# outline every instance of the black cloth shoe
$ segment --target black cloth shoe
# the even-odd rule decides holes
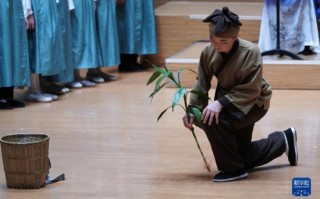
[[[119,69],[118,67],[119,72],[134,72],[141,71],[141,70],[138,66],[132,65],[119,65]]]
[[[243,179],[247,177],[248,175],[248,173],[244,170],[242,170],[237,172],[231,173],[221,172],[217,174],[213,177],[213,182],[227,182],[237,180]]]
[[[13,109],[12,105],[5,99],[0,99],[0,109],[5,110],[9,110]]]
[[[298,54],[307,55],[312,55],[317,54],[309,48],[311,47],[309,46],[305,46],[304,50],[298,53]]]
[[[138,63],[136,63],[136,65],[140,70],[145,71],[149,69],[149,67]]]
[[[107,73],[101,72],[99,71],[97,74],[98,76],[103,78],[105,82],[109,81],[113,81],[117,80],[117,77],[113,75]]]
[[[42,90],[45,92],[57,95],[62,95],[66,93],[70,92],[70,89],[64,86],[56,84],[52,83],[54,84],[50,84],[43,86],[42,85]]]
[[[26,105],[22,102],[17,100],[11,99],[7,99],[7,102],[12,105],[13,108],[24,108],[25,106]]]
[[[284,135],[285,134],[289,149],[288,150],[288,160],[291,166],[296,166],[298,162],[298,156],[297,139],[297,133],[295,129],[295,128],[292,127],[284,131]]]

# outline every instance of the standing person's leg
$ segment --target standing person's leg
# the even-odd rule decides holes
[[[101,83],[105,82],[104,78],[98,75],[98,71],[97,68],[90,68],[87,70],[86,79],[89,79],[87,80],[91,81],[95,83]]]
[[[74,82],[69,82],[67,85],[72,88],[91,87],[95,86],[96,82],[100,82],[105,81],[101,78],[95,78],[95,82],[88,80],[80,75],[80,71],[84,69],[86,70],[91,69],[97,68],[100,64],[100,56],[99,47],[96,28],[96,24],[95,1],[86,0],[84,1],[74,1],[74,9],[71,18],[72,42],[72,52],[74,71]]]
[[[1,94],[2,98],[7,99],[13,99],[14,93],[14,87],[2,87],[1,90]]]
[[[154,7],[153,1],[132,0],[128,0],[123,4],[117,6],[117,15],[118,29],[121,57],[121,63],[119,66],[119,72],[134,72],[139,71],[146,70],[149,68],[143,64],[139,63],[138,59],[140,55],[157,54],[157,41],[156,37]]]
[[[118,34],[118,30],[116,16],[116,1],[96,1],[96,22],[97,34],[101,59],[100,65],[94,70],[89,69],[87,74],[87,78],[93,78],[98,77],[102,78],[104,82],[117,80],[117,77],[102,70],[102,67],[106,68],[114,66],[118,66],[120,63],[120,51]]]
[[[119,68],[119,72],[133,72],[140,71],[140,69],[136,64],[138,56],[137,54],[120,54],[121,64],[120,62]]]
[[[32,0],[33,17],[36,25],[34,31],[30,31],[28,32],[30,59],[31,83],[31,87],[29,90],[28,100],[34,102],[49,102],[58,99],[56,93],[62,94],[70,90],[67,88],[58,86],[54,84],[52,76],[56,75],[65,69],[65,64],[63,64],[64,57],[62,47],[62,40],[61,27],[57,5],[56,1],[50,1]],[[55,94],[44,93],[49,91]],[[42,15],[44,11],[46,14]],[[45,26],[40,24],[46,24]]]
[[[69,85],[70,87],[74,88],[91,87],[97,86],[96,85],[96,83],[81,77],[81,69],[74,69],[74,76],[75,82],[70,82]],[[82,85],[78,85],[79,82]]]
[[[4,110],[8,110],[13,109],[13,107],[7,100],[9,95],[8,94],[8,89],[10,93],[10,88],[12,87],[0,87],[0,109]]]
[[[14,87],[27,87],[29,84],[29,62],[28,58],[29,56],[28,51],[26,29],[26,24],[25,17],[23,11],[23,6],[21,1],[2,0],[0,3],[0,11],[1,15],[0,20],[0,85],[0,109],[8,109],[25,107],[24,103],[14,99]]]
[[[31,102],[51,102],[58,99],[57,95],[52,94],[42,93],[41,87],[40,86],[39,75],[34,73],[30,75],[30,77],[31,85],[28,90],[27,100]]]
[[[65,86],[61,83],[56,83],[55,80],[55,76],[41,76],[40,74],[40,82],[41,90],[45,92],[57,95],[62,95],[66,93],[70,92],[70,89]]]
[[[109,81],[113,81],[117,80],[117,77],[111,74],[107,73],[102,70],[102,67],[98,67],[96,70],[98,76],[103,78],[105,82]]]
[[[4,99],[6,102],[7,103],[13,107],[11,108],[21,108],[25,107],[25,104],[22,102],[14,99],[14,88],[13,86],[11,87],[7,87],[1,88],[0,93],[1,91],[0,99]]]
[[[44,83],[49,83],[47,92],[52,93],[59,94],[57,95],[63,94],[70,91],[70,89],[66,87],[75,88],[81,88],[82,84],[74,80],[74,66],[73,62],[72,43],[72,38],[71,17],[71,13],[74,8],[73,1],[57,1],[58,14],[59,14],[58,20],[60,25],[61,43],[62,52],[62,56],[60,61],[61,65],[65,66],[65,69],[61,71],[57,74],[53,76],[47,76],[43,78],[45,80]]]

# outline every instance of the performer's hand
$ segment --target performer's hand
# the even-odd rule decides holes
[[[33,14],[28,16],[26,21],[27,23],[27,30],[34,30],[35,26],[35,22]]]
[[[185,115],[183,118],[183,122],[185,127],[191,130],[193,129],[194,120],[195,116],[191,114],[187,115],[189,116]]]
[[[116,0],[116,5],[119,6],[123,6],[125,4],[125,0]]]
[[[206,124],[211,125],[214,119],[216,124],[219,124],[219,115],[223,107],[220,103],[220,102],[216,100],[209,104],[207,106],[203,111],[202,114],[202,118],[201,118],[204,124]]]

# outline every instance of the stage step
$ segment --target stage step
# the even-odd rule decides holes
[[[157,29],[158,43],[158,54],[146,57],[152,62],[160,65],[165,63],[165,59],[183,49],[187,47],[195,41],[202,40],[207,40],[209,37],[208,24],[202,22],[202,20],[216,9],[222,9],[223,6],[228,6],[230,10],[238,14],[242,23],[241,29],[239,35],[241,38],[256,42],[259,38],[259,34],[262,12],[263,6],[263,2],[201,2],[179,1],[177,2],[173,1],[165,4],[155,9]]]
[[[294,60],[289,57],[269,56],[264,56],[263,59],[264,68],[263,69],[264,76],[270,83],[274,89],[320,89],[320,56],[318,53],[317,55],[301,56],[304,60]],[[173,71],[177,71],[182,68],[184,69],[183,73],[181,77],[181,81],[183,86],[188,88],[192,86],[197,75],[187,69],[192,69],[196,71],[198,64],[200,55],[202,50],[208,43],[207,41],[200,41],[194,43],[188,47],[182,50],[176,54],[170,57],[165,60],[166,65]],[[168,87],[174,86],[172,83],[168,83]],[[212,82],[212,85],[215,85],[215,82]],[[216,81],[214,77],[212,81]]]

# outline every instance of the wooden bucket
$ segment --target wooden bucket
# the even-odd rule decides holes
[[[48,156],[49,146],[49,137],[44,134],[16,134],[12,135],[8,135],[1,138],[1,147],[2,153],[3,163],[7,185],[7,187],[11,188],[30,189],[40,188],[44,186],[46,182],[46,178],[49,172],[49,160]]]

